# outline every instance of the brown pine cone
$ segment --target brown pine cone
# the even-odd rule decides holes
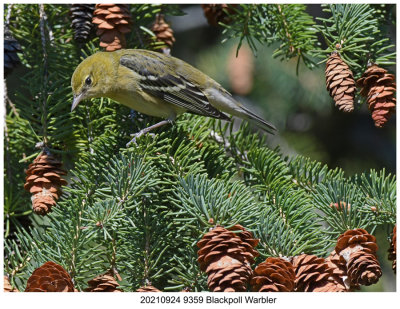
[[[4,275],[4,292],[19,292],[19,290],[11,285],[10,281],[9,280],[8,276]]]
[[[391,114],[395,113],[396,103],[396,99],[395,94],[396,90],[395,77],[393,74],[388,74],[386,70],[374,64],[369,67],[363,74],[361,78],[357,80],[357,86],[361,88],[360,94],[365,97],[367,97],[367,103],[376,127],[382,128],[388,120]]]
[[[218,23],[221,22],[225,24],[229,24],[231,22],[231,18],[226,14],[224,10],[228,11],[230,15],[231,14],[235,13],[234,12],[227,4],[201,4],[202,9],[203,7],[204,14],[207,19],[208,23],[213,26],[218,26]],[[237,6],[231,4],[232,7]]]
[[[27,174],[26,181],[24,188],[32,194],[32,204],[34,212],[39,215],[45,215],[50,212],[52,207],[56,205],[56,202],[62,193],[61,186],[66,185],[67,181],[60,176],[67,175],[66,171],[62,169],[62,163],[53,156],[53,155],[46,151],[44,151],[38,155],[38,156],[29,167],[25,174]]]
[[[247,251],[250,252],[253,257],[256,257],[260,254],[254,248],[257,246],[260,240],[258,239],[254,239],[254,238],[253,234],[249,231],[246,230],[242,225],[238,224],[237,224],[233,226],[228,230],[235,232],[236,235],[239,236],[242,241],[243,241]]]
[[[388,257],[389,260],[393,261],[392,266],[394,273],[396,273],[396,251],[397,253],[396,244],[396,234],[397,236],[396,229],[396,225],[395,224],[392,235],[392,239],[390,247],[388,251],[389,252]]]
[[[98,25],[96,35],[100,36],[100,46],[105,48],[106,51],[114,51],[126,47],[126,43],[125,34],[131,31],[130,27],[132,23],[131,16],[127,4],[96,4],[94,13],[92,23]]]
[[[254,259],[258,254],[253,245],[257,244],[258,240],[253,239],[253,235],[249,232],[239,225],[235,225],[232,229],[236,231],[241,230],[241,233],[235,233],[221,226],[216,227],[204,235],[202,239],[196,244],[199,248],[198,255],[198,260],[201,270],[206,272],[208,276],[208,286],[211,292],[242,292],[247,290],[247,283],[252,273],[250,265],[254,263]]]
[[[117,288],[119,285],[110,271],[109,271],[105,273],[100,275],[89,281],[88,280],[89,287],[85,289],[85,292],[123,292]]]
[[[250,282],[253,291],[258,292],[290,292],[294,291],[295,281],[295,275],[293,265],[289,262],[282,258],[270,257],[256,267]]]
[[[303,254],[294,257],[292,263],[294,267],[296,276],[295,283],[295,291],[300,292],[322,292],[326,290],[326,286],[329,282],[329,278],[332,274],[332,270],[330,269],[328,265],[323,258],[319,258],[314,255]]]
[[[343,60],[337,52],[333,52],[327,61],[326,66],[325,74],[326,78],[326,87],[329,92],[330,96],[334,99],[336,105],[341,111],[348,112],[352,112],[354,109],[354,97],[356,88],[354,79],[353,74],[347,64]]]
[[[347,272],[352,286],[369,285],[376,283],[379,279],[382,273],[376,254],[378,248],[375,237],[363,229],[355,229],[353,230],[349,230],[339,236],[335,250],[337,254],[343,257],[346,262]]]
[[[163,48],[163,52],[169,54],[169,50],[172,46],[175,41],[175,37],[174,36],[173,31],[169,24],[165,22],[164,17],[162,14],[157,14],[156,19],[154,23],[151,28],[152,32],[154,33],[156,37],[158,42],[163,42],[169,49],[165,51],[164,50]]]
[[[368,253],[362,250],[359,250],[351,254],[351,260],[347,264],[348,272],[352,285],[358,285],[356,284],[364,285],[368,286],[374,284],[378,281],[382,274],[380,265],[375,254]]]
[[[327,265],[331,268],[332,272],[330,279],[329,277],[329,282],[325,287],[327,292],[343,292],[350,291],[350,284],[349,279],[347,274],[346,261],[341,256],[337,254],[335,250],[333,250],[326,260]]]
[[[136,292],[161,292],[160,290],[151,285],[145,285],[147,286],[143,286],[137,289]]]
[[[74,285],[70,276],[64,269],[63,267],[53,262],[50,261],[45,263],[34,271],[28,280],[25,292],[74,292]]]

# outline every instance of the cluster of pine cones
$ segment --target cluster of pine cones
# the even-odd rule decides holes
[[[239,224],[228,230],[219,226],[208,232],[199,243],[198,259],[201,269],[207,273],[209,291],[240,292],[246,291],[248,283],[252,291],[261,292],[344,292],[356,290],[362,285],[370,285],[376,283],[382,274],[380,266],[376,256],[377,247],[375,237],[362,229],[349,230],[339,237],[334,251],[325,259],[313,255],[303,254],[293,257],[270,257],[256,267],[253,272],[250,265],[254,263],[254,259],[258,254],[254,247],[259,243],[250,232],[244,230]]]
[[[94,32],[94,28],[98,29],[95,32],[100,39],[100,46],[107,51],[114,51],[119,49],[126,48],[126,39],[125,35],[131,31],[133,21],[127,4],[71,4],[70,14],[72,21],[72,26],[74,30],[74,37],[77,42],[83,43],[89,40]],[[163,15],[158,14],[151,28],[155,36],[156,41],[164,43],[167,48],[171,48],[175,40],[173,31],[167,22],[166,24]]]
[[[367,285],[375,284],[382,274],[376,254],[378,248],[375,237],[363,229],[349,230],[339,236],[335,249],[326,259],[314,255],[302,254],[292,257],[270,257],[257,265],[253,271],[251,265],[255,264],[255,259],[259,254],[255,248],[259,244],[259,239],[254,239],[253,234],[238,224],[228,229],[218,225],[205,234],[197,244],[198,248],[198,262],[201,270],[207,273],[209,290],[213,292],[244,292],[250,289],[255,292],[347,292],[359,289],[361,285]],[[63,267],[53,262],[49,261],[34,271],[28,280],[25,292],[77,292],[70,276]],[[117,281],[123,279],[114,271],[110,270],[89,281],[85,292],[122,292]],[[393,231],[391,247],[389,251],[389,259],[393,260],[393,269],[396,270],[396,225]],[[161,292],[147,281],[137,292]],[[4,286],[6,292],[18,292],[10,283],[8,277],[4,276]],[[189,287],[181,292],[191,291]]]
[[[354,80],[353,73],[336,50],[327,60],[325,73],[326,79],[326,87],[339,110],[346,112],[352,112],[354,109],[354,101],[356,86],[361,88],[360,93],[361,97],[366,97],[367,104],[376,127],[381,128],[386,124],[391,115],[395,112],[396,104],[396,99],[395,94],[396,90],[395,77],[393,74],[388,74],[387,70],[381,68],[375,64],[370,64],[367,69],[357,81]]]

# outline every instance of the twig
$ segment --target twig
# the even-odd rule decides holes
[[[48,142],[47,137],[47,95],[48,73],[48,56],[46,47],[45,24],[45,17],[44,4],[39,4],[40,22],[40,29],[42,45],[43,55],[43,81],[42,96],[43,100],[42,102],[43,124],[42,122],[43,130],[43,141],[46,146],[47,142]]]
[[[232,155],[235,155],[241,158],[242,160],[247,161],[247,154],[245,153],[241,153],[235,146],[235,149],[233,149],[232,144],[231,146],[230,142],[213,130],[211,130],[210,133],[211,138],[212,138],[218,143],[222,145],[227,153],[227,154],[231,153]],[[236,154],[233,154],[231,150],[235,150]]]
[[[117,278],[119,280],[117,281],[122,281],[122,279],[118,272],[116,265],[116,240],[115,230],[113,231],[112,246],[112,256],[111,265],[111,269],[113,276]]]
[[[280,14],[281,15],[283,24],[287,39],[288,39],[289,43],[289,49],[290,53],[294,53],[295,49],[292,43],[292,38],[290,33],[289,32],[289,28],[287,23],[286,20],[285,16],[283,12],[280,4],[277,4],[277,7]]]
[[[5,126],[4,127],[4,132],[5,140],[4,138],[5,144],[5,156],[7,167],[7,176],[9,182],[10,180],[10,183],[12,178],[11,172],[10,155],[9,150],[10,141],[8,133],[8,129],[6,119],[6,115],[7,113],[5,112],[4,119]],[[7,99],[8,98],[7,93],[7,89],[6,82],[4,79],[4,104],[6,105]],[[5,110],[6,112],[6,107],[5,105]]]
[[[13,102],[9,99],[7,89],[7,84],[5,78],[4,81],[4,100],[5,106],[7,102],[13,112],[19,119],[19,113],[16,108]],[[6,109],[5,110],[6,112]]]
[[[46,27],[48,31],[49,40],[51,45],[53,45],[54,40],[54,36],[53,32],[49,26],[48,23],[48,19],[47,15],[44,10],[43,8],[43,17]]]

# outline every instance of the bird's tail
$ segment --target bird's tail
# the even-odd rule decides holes
[[[240,106],[243,111],[244,116],[251,121],[256,125],[265,131],[271,134],[275,134],[275,133],[277,130],[275,126],[268,122],[263,119],[251,111],[246,108],[242,105]]]

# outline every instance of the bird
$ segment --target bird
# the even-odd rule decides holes
[[[92,98],[107,97],[143,114],[164,119],[160,122],[139,131],[128,145],[132,142],[136,143],[136,139],[154,129],[175,121],[178,116],[186,112],[228,121],[232,120],[227,114],[251,121],[264,130],[273,135],[276,130],[275,126],[266,121],[237,101],[232,95],[213,79],[184,61],[172,56],[153,51],[141,49],[122,49],[111,52],[97,52],[83,60],[76,68],[71,79],[71,85],[73,93],[73,100],[71,112],[76,108],[81,101]]]

